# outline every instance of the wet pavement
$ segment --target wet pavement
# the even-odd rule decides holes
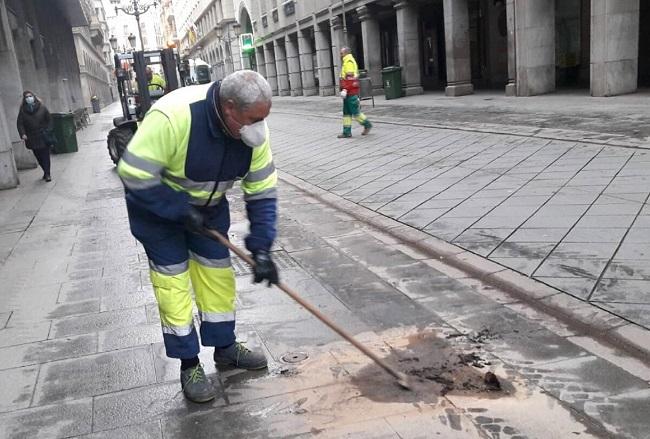
[[[650,366],[620,350],[600,343],[587,328],[578,329],[531,308],[528,304],[417,250],[378,228],[305,194],[288,180],[282,182],[279,236],[274,252],[283,280],[379,355],[409,375],[414,390],[405,392],[383,371],[279,291],[251,284],[249,269],[235,258],[238,289],[238,337],[250,346],[264,350],[271,362],[268,372],[216,371],[208,348],[201,353],[207,372],[221,391],[217,400],[203,406],[184,401],[178,381],[178,361],[166,359],[144,251],[130,235],[120,186],[103,141],[116,107],[93,118],[91,127],[79,133],[80,152],[53,158],[53,184],[43,183],[37,170],[22,172],[20,189],[0,192],[0,237],[3,253],[0,269],[0,389],[0,437],[170,438],[233,437],[487,438],[590,437],[645,437],[650,426]],[[337,122],[313,119],[275,114],[271,120],[278,166],[284,175],[318,179],[322,187],[337,177],[315,161],[328,155],[333,167],[341,158],[375,179],[398,183],[400,173],[390,176],[405,156],[417,162],[416,146],[436,141],[453,156],[452,141],[433,129],[403,133],[396,127],[392,139],[380,136],[381,125],[368,139],[351,141],[345,156],[331,137]],[[240,195],[234,190],[231,240],[241,244],[247,228]],[[530,233],[527,243],[538,254],[551,242],[534,240],[545,235],[516,226],[517,232]],[[594,270],[596,258],[579,257],[584,263],[571,273]],[[453,173],[474,168],[471,159],[447,168]],[[608,320],[608,330],[627,330],[628,321]],[[467,133],[447,133],[469,146],[480,141],[461,138]],[[355,159],[357,154],[372,162],[374,173]],[[557,301],[565,294],[558,291],[539,300]],[[569,247],[556,255],[573,264]],[[299,142],[288,135],[289,124],[300,133]],[[588,247],[590,252],[607,251],[605,245]],[[393,142],[402,134],[411,138],[408,142]],[[378,176],[379,166],[386,166],[385,177]],[[523,141],[516,142],[523,150],[530,151]]]
[[[379,122],[370,136],[341,140],[334,139],[340,128],[336,99],[282,98],[274,103],[275,162],[285,173],[387,217],[441,239],[514,270],[643,327],[650,328],[650,274],[646,266],[650,258],[650,153],[648,140],[642,135],[632,142],[641,148],[612,147],[609,139],[590,137],[582,123],[562,124],[561,119],[572,111],[573,117],[599,121],[585,128],[598,129],[601,135],[625,135],[630,141],[634,130],[621,134],[618,118],[635,119],[638,130],[647,125],[633,116],[641,98],[634,95],[597,104],[588,98],[555,96],[545,97],[538,100],[500,98],[483,104],[479,95],[467,102],[433,96],[425,106],[426,96],[378,103],[374,109],[367,103],[364,108],[370,118],[377,117]],[[557,131],[539,138],[535,132],[543,115]],[[473,119],[473,131],[464,130],[463,121]],[[509,118],[501,119],[494,114],[507,114],[518,120],[517,125]],[[631,106],[626,110],[620,109],[625,102]],[[644,109],[639,115],[650,117]],[[484,126],[488,122],[499,129]]]

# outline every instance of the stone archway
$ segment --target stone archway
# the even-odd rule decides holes
[[[251,21],[250,14],[243,1],[240,6],[238,17],[238,21],[241,27],[241,34],[253,34],[254,32],[253,26]],[[254,49],[248,52],[244,52],[240,47],[242,66],[245,69],[257,70],[255,53]]]

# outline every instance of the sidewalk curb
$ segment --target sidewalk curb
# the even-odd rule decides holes
[[[503,129],[501,125],[483,123],[484,128],[478,127],[473,124],[456,124],[413,122],[404,122],[390,118],[378,116],[373,116],[371,121],[384,124],[410,127],[429,128],[460,131],[512,136],[569,142],[577,142],[594,145],[616,147],[639,150],[650,150],[650,142],[645,142],[621,135],[573,130],[563,130],[547,128],[536,128],[520,125],[511,125],[512,129]],[[315,116],[314,113],[279,109],[274,109],[274,113],[304,116]],[[317,117],[339,120],[340,116],[321,112]],[[604,137],[602,136],[621,137],[621,140],[606,140],[600,141],[592,137]],[[554,131],[558,135],[551,135]]]
[[[281,171],[280,180],[296,188],[307,195],[328,206],[343,212],[368,225],[400,241],[416,250],[466,274],[471,278],[476,279],[505,293],[517,301],[522,302],[539,312],[546,314],[558,320],[579,334],[587,334],[602,343],[625,353],[646,363],[650,363],[650,330],[630,322],[592,304],[585,302],[557,289],[428,234],[380,214],[318,187],[301,179]]]

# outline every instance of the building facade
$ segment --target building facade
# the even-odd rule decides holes
[[[203,9],[200,4],[204,4],[204,0],[172,0],[174,17],[176,26],[177,35],[179,42],[179,49],[182,53],[189,50],[196,43],[196,34],[195,25],[193,20]]]
[[[162,0],[160,6],[160,22],[162,25],[162,37],[165,47],[179,46],[179,41],[176,28],[176,24],[173,5],[173,0]]]
[[[176,15],[178,25],[178,33],[180,52],[184,58],[203,61],[210,65],[213,80],[220,79],[230,73],[240,69],[253,67],[243,59],[240,52],[239,35],[242,29],[235,5],[232,0],[174,0],[175,9],[182,4],[184,11],[182,16]]]
[[[99,101],[101,107],[113,102],[115,94],[112,88],[112,77],[113,68],[111,57],[109,40],[110,36],[104,7],[101,0],[85,1],[86,7],[90,14],[88,26],[72,27],[80,74],[82,101],[87,108],[92,108],[91,99],[95,96]]]
[[[334,93],[339,63],[339,48],[345,45],[351,48],[361,68],[367,71],[376,93],[382,92],[381,68],[396,65],[401,67],[403,95],[419,94],[426,90],[444,90],[449,97],[473,93],[475,89],[500,89],[512,96],[529,96],[542,94],[569,87],[589,90],[593,96],[610,96],[633,92],[640,86],[650,86],[650,32],[643,28],[650,26],[650,2],[634,0],[346,0],[339,2],[324,0],[220,0],[202,3],[207,8],[216,3],[218,11],[231,12],[245,33],[249,28],[255,36],[256,49],[254,59],[241,58],[241,67],[252,67],[265,74],[277,95],[330,95]],[[217,67],[234,54],[218,50],[208,52]],[[210,46],[209,36],[203,41],[188,41],[191,51]],[[213,23],[201,13],[193,17],[209,26]]]
[[[17,170],[36,167],[36,163],[32,154],[25,149],[16,129],[16,121],[24,90],[32,90],[52,112],[70,112],[85,106],[81,84],[81,79],[72,27],[88,26],[91,11],[87,2],[67,0],[50,0],[47,8],[42,8],[42,2],[35,0],[0,0],[0,152],[0,189],[15,187],[19,183]]]

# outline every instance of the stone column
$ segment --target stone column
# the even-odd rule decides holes
[[[232,60],[232,67],[234,71],[242,70],[242,56],[240,48],[239,37],[232,39],[230,43]]]
[[[262,46],[255,48],[255,53],[257,70],[262,76],[267,77],[266,67],[265,63],[264,50]],[[268,82],[268,77],[267,80]]]
[[[273,43],[275,58],[275,63],[277,75],[278,89],[279,96],[289,96],[291,93],[288,72],[286,58],[286,51],[284,45],[277,38]]]
[[[301,70],[298,47],[297,38],[295,39],[288,35],[285,38],[285,44],[287,60],[288,74],[289,72],[291,91],[291,96],[302,96],[302,87]]]
[[[516,0],[514,10],[516,81],[517,96],[532,96],[551,92],[555,90],[555,0]]]
[[[47,102],[51,102],[51,93],[49,87],[47,86],[48,82],[46,62],[44,54],[45,49],[40,35],[43,34],[38,18],[36,10],[36,2],[25,2],[26,13],[30,18],[30,23],[33,28],[31,38],[35,49],[33,52],[33,58],[36,68],[35,74],[39,85],[39,95]],[[27,43],[31,45],[30,41]]]
[[[340,16],[335,16],[330,20],[331,40],[331,46],[335,83],[338,84],[338,79],[340,75],[341,67],[341,63],[340,52],[341,48],[345,46],[345,37],[342,29],[342,20]]]
[[[400,0],[394,7],[396,11],[399,57],[400,65],[402,68],[402,93],[406,96],[424,93],[421,81],[421,74],[419,46],[419,31],[418,12],[416,7],[407,0]]]
[[[469,25],[469,10],[467,0],[444,0],[443,6],[444,10],[444,20],[446,55],[447,85],[444,93],[448,96],[461,96],[473,93],[473,86],[471,80],[471,65],[470,48]]]
[[[516,49],[515,26],[515,0],[506,0],[507,37],[508,51],[508,82],[505,88],[505,92],[506,96],[517,96],[516,79],[517,66],[516,61]]]
[[[301,77],[304,96],[310,96],[317,95],[318,91],[315,84],[315,79],[313,61],[313,48],[307,31],[298,30],[297,34],[301,73]]]
[[[611,96],[634,92],[637,88],[638,68],[639,17],[640,13],[639,0],[591,0],[591,59],[590,63],[591,91],[592,96]]]
[[[7,120],[4,106],[0,98],[0,189],[7,189],[16,187],[19,183],[18,176],[10,134],[10,129],[7,125]]]
[[[0,146],[0,154],[4,158],[0,164],[3,172],[11,172],[11,169],[32,169],[36,167],[37,163],[32,153],[24,147],[24,143],[20,138],[15,125],[19,110],[19,104],[22,98],[23,83],[12,34],[12,26],[18,27],[18,23],[10,23],[8,12],[4,0],[0,0],[0,79],[0,96],[3,102],[9,103],[4,109],[7,123],[6,135],[0,137],[0,142],[4,142],[3,138],[8,138],[10,143]],[[8,163],[8,157],[15,161],[15,165]],[[9,177],[9,181],[14,180]],[[9,152],[10,147],[13,151]]]
[[[590,1],[581,1],[580,4],[580,61],[578,81],[581,87],[590,83],[590,65],[591,29],[590,23],[591,17],[591,5]]]
[[[320,25],[317,22],[314,26],[314,31],[317,59],[317,65],[319,84],[319,92],[320,96],[330,96],[335,94],[331,57],[331,48],[328,40],[327,35]]]
[[[368,6],[364,5],[357,9],[359,19],[361,22],[365,68],[368,71],[368,75],[372,82],[373,86],[373,93],[381,94],[382,90],[382,84],[381,71],[382,67],[381,60],[381,45],[379,27],[379,23],[375,16],[371,12]]]
[[[266,78],[270,85],[274,96],[278,96],[278,84],[276,71],[275,58],[274,52],[272,44],[264,44],[263,48],[264,52],[264,56],[266,72]]]

